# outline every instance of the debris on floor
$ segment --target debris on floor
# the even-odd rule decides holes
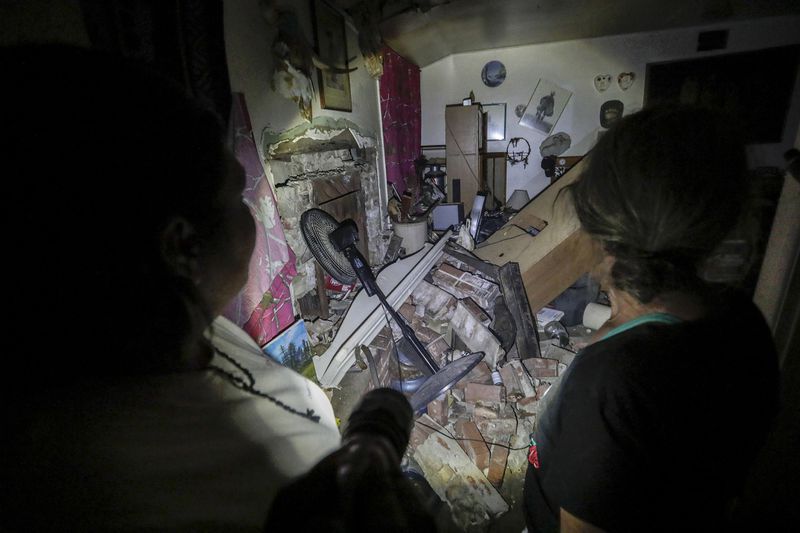
[[[421,280],[398,310],[439,365],[443,366],[469,352],[482,351],[486,356],[468,375],[428,405],[427,412],[416,421],[406,459],[421,471],[435,492],[450,507],[453,522],[464,531],[483,531],[515,505],[518,511],[527,463],[527,450],[537,417],[553,396],[561,377],[574,357],[571,345],[559,346],[557,338],[545,339],[546,333],[540,329],[541,344],[534,339],[541,357],[510,358],[502,346],[501,341],[490,326],[495,319],[495,303],[502,294],[501,286],[485,274],[445,252],[425,278]],[[366,347],[376,367],[368,387],[391,386],[411,395],[425,379],[397,347],[405,341],[399,328],[391,322],[383,327]]]

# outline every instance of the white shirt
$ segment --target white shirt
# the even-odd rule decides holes
[[[33,487],[42,486],[42,516],[31,516],[32,526],[57,528],[80,524],[80,529],[96,528],[182,530],[260,530],[275,492],[287,481],[304,473],[340,445],[340,436],[330,402],[320,387],[292,370],[267,358],[245,332],[222,316],[213,323],[211,338],[214,345],[248,369],[255,379],[254,387],[299,411],[314,410],[321,420],[317,423],[291,413],[268,400],[235,387],[228,378],[212,370],[138,378],[100,388],[86,399],[53,408],[53,416],[41,426],[33,452],[34,465],[29,469]],[[211,364],[241,376],[241,371],[216,354]],[[45,513],[53,506],[57,510],[52,518]],[[56,499],[48,504],[47,493]]]

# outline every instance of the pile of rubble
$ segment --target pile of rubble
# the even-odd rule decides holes
[[[537,353],[520,354],[514,341],[514,327],[508,328],[509,315],[499,283],[446,251],[430,273],[418,284],[399,310],[440,367],[470,352],[484,352],[484,358],[466,377],[428,405],[427,412],[416,421],[406,458],[407,464],[419,469],[440,499],[449,505],[453,522],[462,530],[479,531],[519,502],[522,495],[522,483],[527,465],[527,450],[537,417],[551,399],[562,375],[575,356],[575,351],[548,341],[539,342],[532,338]],[[403,342],[401,330],[393,323],[386,326],[369,344],[368,349],[377,371],[372,376],[370,387],[390,386],[411,394],[424,378],[409,361],[404,361],[396,347]]]

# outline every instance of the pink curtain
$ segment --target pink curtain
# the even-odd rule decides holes
[[[387,176],[387,180],[397,188],[399,195],[407,189],[406,177],[414,177],[416,172],[414,162],[420,155],[421,127],[420,68],[399,55],[390,48],[386,46],[384,57],[384,70],[380,82],[380,94]]]
[[[294,253],[288,246],[279,216],[275,196],[262,166],[254,140],[250,119],[243,93],[234,93],[231,112],[232,145],[236,158],[244,168],[246,175],[244,198],[256,222],[256,245],[250,262],[248,283],[225,311],[225,316],[245,329],[261,347],[295,321],[289,288],[291,281],[297,274]]]

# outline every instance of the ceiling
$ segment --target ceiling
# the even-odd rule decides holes
[[[347,10],[360,3],[368,2],[377,5],[376,16],[380,17],[379,26],[382,39],[402,56],[423,67],[451,54],[505,47],[673,28],[788,14],[800,14],[800,2],[794,0],[526,0],[338,0],[338,6]]]

